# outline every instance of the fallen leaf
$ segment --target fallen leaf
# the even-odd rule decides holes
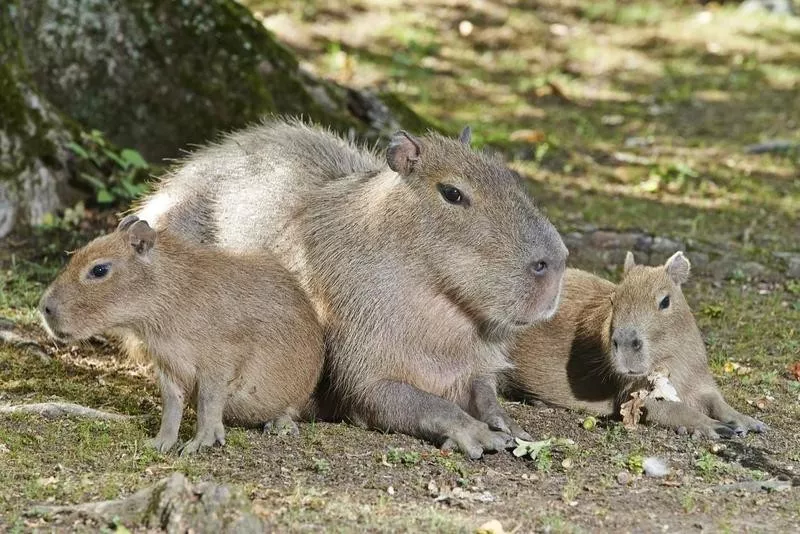
[[[428,482],[427,489],[430,496],[434,497],[439,495],[439,490],[438,486],[435,481],[432,479]]]
[[[540,143],[544,141],[546,137],[545,133],[539,130],[527,129],[523,129],[512,132],[509,137],[509,140],[513,142],[524,142],[534,144]]]
[[[642,407],[648,394],[647,390],[639,390],[631,393],[631,399],[620,405],[620,415],[622,416],[623,426],[629,430],[634,430],[638,424],[642,414]]]
[[[723,371],[726,373],[731,374],[735,372],[738,375],[744,375],[749,374],[752,370],[752,368],[743,365],[736,362],[731,361],[727,361],[723,366]]]
[[[790,375],[792,379],[800,381],[800,361],[797,361],[790,365],[789,364],[788,370],[790,374]]]
[[[505,532],[501,523],[497,519],[493,519],[486,522],[480,526],[476,529],[476,534],[504,534]]]

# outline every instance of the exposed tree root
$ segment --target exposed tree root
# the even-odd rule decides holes
[[[249,533],[263,532],[265,524],[249,510],[249,502],[239,494],[231,491],[228,487],[210,482],[203,482],[196,485],[191,484],[182,473],[174,473],[155,484],[122,499],[66,506],[38,506],[27,512],[27,516],[42,516],[49,519],[74,521],[79,518],[105,524],[115,523],[135,527],[144,527],[148,529],[162,529],[168,532],[237,532]]]
[[[124,415],[98,410],[80,405],[71,403],[67,403],[48,402],[46,403],[36,403],[16,405],[0,405],[0,413],[30,413],[37,414],[50,419],[67,416],[73,416],[85,418],[101,420],[119,421],[130,420],[132,416]]]
[[[46,352],[40,343],[33,339],[24,337],[13,331],[13,324],[9,321],[5,320],[0,323],[0,343],[11,345],[15,347],[20,348],[33,355],[38,357],[44,362],[50,362],[52,359]]]

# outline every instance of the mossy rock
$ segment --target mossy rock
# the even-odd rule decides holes
[[[272,113],[302,115],[352,135],[373,140],[402,125],[426,123],[394,98],[389,107],[370,94],[353,91],[313,77],[301,70],[295,56],[253,17],[247,8],[230,0],[30,0],[17,3],[11,12],[29,72],[38,89],[61,111],[85,127],[101,130],[117,145],[139,149],[150,161],[175,156],[190,145],[203,143],[220,133],[242,127]],[[365,101],[372,114],[360,115]]]

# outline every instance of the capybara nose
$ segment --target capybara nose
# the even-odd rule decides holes
[[[45,318],[49,319],[55,316],[56,310],[55,304],[46,296],[41,299],[39,307],[40,312],[45,316]]]
[[[624,328],[615,332],[612,337],[613,348],[618,350],[621,347],[629,348],[634,351],[637,352],[641,350],[644,343],[636,331],[630,328]]]

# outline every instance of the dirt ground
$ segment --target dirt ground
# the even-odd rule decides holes
[[[32,309],[70,250],[111,226],[114,214],[91,212],[81,223],[63,223],[10,237],[0,248],[0,325],[43,343],[44,353],[9,344],[0,345],[0,405],[58,399],[136,417],[122,422],[0,414],[0,531],[95,529],[99,526],[24,514],[35,505],[77,503],[125,496],[177,471],[193,480],[221,482],[250,499],[253,511],[274,531],[411,531],[472,532],[492,518],[514,532],[787,532],[800,530],[800,434],[800,380],[786,369],[800,358],[800,274],[792,270],[795,257],[800,270],[800,158],[796,149],[767,154],[747,154],[744,146],[768,140],[800,140],[800,19],[739,13],[733,8],[703,10],[692,2],[488,1],[249,2],[259,18],[299,53],[308,68],[353,86],[387,86],[423,114],[454,130],[470,122],[477,142],[502,152],[514,168],[530,178],[532,192],[568,241],[572,264],[617,279],[627,245],[635,247],[640,261],[660,262],[677,247],[686,249],[696,273],[685,291],[708,346],[710,364],[727,399],[736,408],[771,425],[768,433],[714,443],[647,426],[631,432],[611,420],[585,430],[585,415],[554,408],[508,403],[509,412],[536,438],[571,438],[575,445],[549,448],[534,461],[499,452],[474,463],[407,436],[377,433],[342,424],[303,423],[299,438],[270,436],[254,430],[230,429],[227,445],[185,460],[146,449],[145,440],[157,431],[161,405],[149,369],[124,361],[115,345],[96,342],[69,347],[46,342]],[[665,459],[671,471],[664,479],[639,474],[644,457]],[[191,436],[192,414],[183,424],[182,439]],[[110,531],[142,527],[124,523],[104,526]]]

